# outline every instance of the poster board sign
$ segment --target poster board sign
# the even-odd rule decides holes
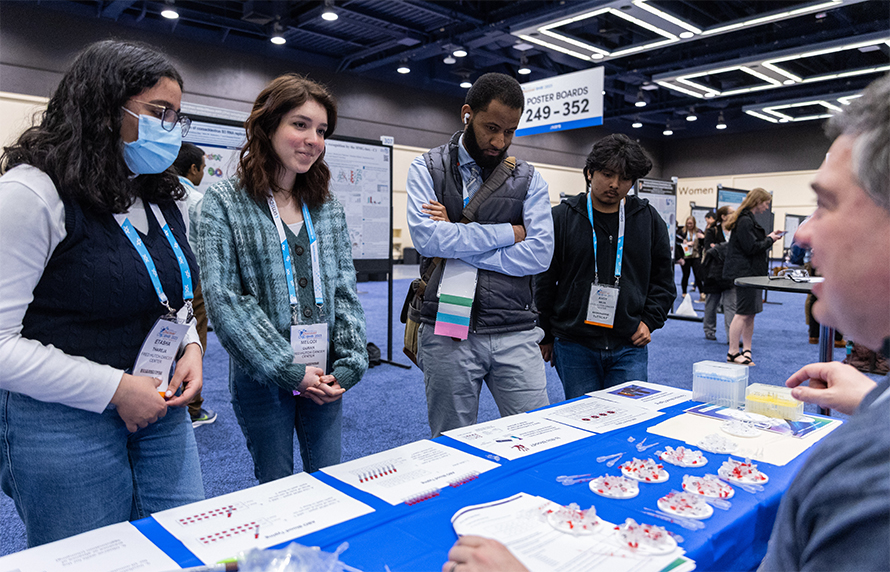
[[[204,152],[205,165],[204,176],[197,188],[201,193],[205,193],[209,187],[218,182],[233,177],[238,164],[241,149],[247,140],[243,126],[193,119],[188,133],[182,140],[191,143],[201,148]]]
[[[784,249],[790,249],[792,246],[795,234],[800,225],[808,218],[808,215],[803,215],[785,214],[784,229],[786,233],[784,236],[784,243],[783,245]]]
[[[711,207],[707,207],[699,206],[692,202],[691,207],[691,215],[695,218],[697,227],[703,231],[707,228],[707,223],[705,216],[707,213],[716,210]]]
[[[522,84],[525,107],[515,136],[521,136],[602,125],[603,121],[603,102],[604,68],[598,67]]]
[[[647,199],[656,210],[665,222],[669,239],[667,247],[671,250],[671,256],[673,256],[673,242],[677,221],[676,213],[677,205],[677,184],[676,177],[672,180],[644,179],[637,179],[634,191],[638,197]]]
[[[717,195],[718,201],[717,208],[724,206],[730,206],[736,211],[750,190],[730,188],[718,184]],[[774,225],[774,215],[772,211],[772,201],[769,210],[754,215],[755,220],[764,228],[767,234],[773,231]]]

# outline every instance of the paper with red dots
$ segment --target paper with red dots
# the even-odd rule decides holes
[[[554,421],[595,433],[603,433],[631,426],[662,415],[660,412],[628,402],[621,402],[611,401],[598,396],[588,396],[562,405],[530,413],[528,414],[541,416]]]

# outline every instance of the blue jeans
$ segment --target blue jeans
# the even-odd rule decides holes
[[[293,396],[292,392],[271,384],[262,384],[231,362],[230,367],[230,389],[233,408],[255,466],[255,475],[261,484],[291,475],[294,471],[293,438],[296,429],[304,471],[309,473],[341,462],[342,399],[319,406],[307,398]]]
[[[627,381],[648,381],[648,346],[638,347],[629,344],[610,350],[597,350],[556,338],[554,346],[555,367],[565,390],[565,399],[571,399],[595,391],[621,384]]]
[[[0,390],[0,483],[4,492],[12,498],[25,525],[29,548],[115,523],[142,518],[153,513],[205,499],[199,459],[193,431],[186,408],[169,408],[165,417],[131,435],[115,409],[108,409],[98,414],[53,403],[40,402],[16,393]]]

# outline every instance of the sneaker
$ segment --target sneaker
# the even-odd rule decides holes
[[[214,423],[217,418],[217,413],[212,410],[201,408],[198,416],[191,418],[193,427],[197,427],[202,425]]]
[[[712,333],[707,333],[706,332],[705,337],[706,340],[715,341],[717,340],[716,335]]]

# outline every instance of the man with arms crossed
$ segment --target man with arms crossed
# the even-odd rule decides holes
[[[835,362],[809,364],[786,380],[795,398],[852,415],[847,422],[816,445],[782,500],[766,555],[760,567],[760,572],[808,570],[890,571],[890,375],[876,383],[850,366]],[[829,135],[836,137],[812,185],[816,193],[818,208],[810,221],[796,233],[803,246],[813,248],[814,261],[823,273],[824,282],[813,286],[818,299],[812,310],[820,322],[842,330],[858,342],[886,355],[890,350],[890,147],[890,75],[874,83],[829,123]],[[442,572],[507,571],[525,570],[501,543],[477,537],[461,537],[451,550]]]
[[[520,160],[502,185],[479,206],[475,222],[460,224],[462,210],[505,157],[525,106],[521,88],[516,80],[503,74],[492,73],[481,76],[469,91],[460,112],[465,128],[444,145],[436,148],[415,159],[409,169],[407,219],[414,246],[421,255],[421,275],[436,257],[444,259],[433,271],[423,297],[418,338],[418,363],[424,373],[430,427],[434,437],[445,431],[475,423],[482,381],[486,382],[503,417],[548,405],[545,373],[537,346],[543,335],[537,324],[533,295],[533,276],[549,267],[553,245],[548,185],[531,165]],[[469,320],[469,337],[464,340],[434,333],[439,303],[440,281],[451,260],[459,260],[476,269],[476,287]]]
[[[556,367],[568,399],[631,380],[647,381],[649,334],[663,325],[676,295],[673,273],[672,242],[663,219],[646,200],[627,196],[637,179],[647,174],[653,165],[639,144],[621,133],[598,140],[588,155],[584,173],[590,192],[571,197],[553,208],[555,235],[554,255],[549,269],[537,277],[535,297],[545,337],[540,347],[543,358]]]

